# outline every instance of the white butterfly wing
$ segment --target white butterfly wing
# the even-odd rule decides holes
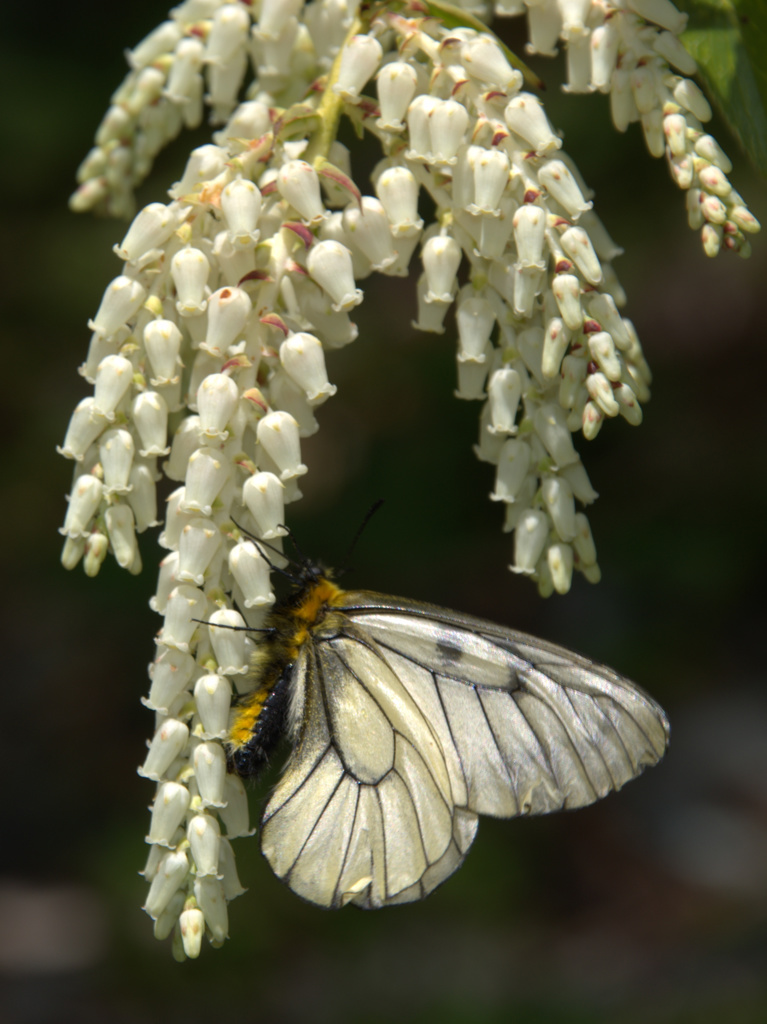
[[[326,907],[349,902],[370,908],[422,898],[459,866],[475,835],[478,814],[506,817],[584,806],[620,787],[663,756],[668,740],[669,725],[661,708],[637,686],[604,667],[554,645],[458,613],[367,592],[345,593],[343,626],[317,630],[296,664],[294,682],[301,703],[298,742],[264,814],[261,846],[275,873],[301,896]]]

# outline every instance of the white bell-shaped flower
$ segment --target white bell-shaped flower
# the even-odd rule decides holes
[[[195,866],[197,877],[212,876],[217,877],[220,845],[220,831],[217,821],[209,814],[198,814],[191,819],[187,828],[187,837]]]
[[[351,253],[347,247],[338,241],[329,239],[314,243],[309,250],[307,258],[307,268],[311,276],[329,295],[333,304],[332,309],[337,312],[347,311],[362,302],[363,292],[355,286]]]
[[[195,620],[204,618],[207,601],[204,594],[195,587],[180,583],[170,594],[167,602],[163,627],[157,640],[158,645],[176,648],[183,653],[188,653],[190,640],[196,629],[198,624]]]
[[[430,116],[440,101],[428,93],[424,93],[415,97],[410,103],[407,110],[407,125],[410,148],[406,152],[406,157],[411,160],[421,160],[430,161],[432,157],[432,140],[430,124]]]
[[[197,512],[206,517],[211,516],[213,504],[230,477],[230,464],[221,452],[209,447],[201,447],[192,452],[188,460],[185,482],[185,494],[181,509],[185,512]]]
[[[224,128],[212,136],[216,145],[225,146],[230,138],[258,139],[270,129],[271,124],[269,108],[266,104],[256,100],[252,100],[240,104]]]
[[[238,776],[228,773],[225,780],[225,790],[226,804],[220,809],[219,814],[226,830],[226,834],[230,839],[252,835],[256,831],[249,828],[249,819],[248,796],[242,781]]]
[[[536,432],[558,467],[564,467],[578,460],[578,456],[573,446],[572,435],[566,424],[564,410],[557,404],[550,401],[541,405],[535,413],[533,419]]]
[[[589,360],[581,356],[573,354],[566,355],[561,364],[559,395],[559,404],[565,409],[571,409],[576,406],[578,395],[584,384]]]
[[[470,116],[464,105],[454,100],[435,100],[428,116],[428,126],[430,139],[429,162],[439,166],[456,164],[457,155],[469,126]]]
[[[164,781],[158,788],[152,808],[149,832],[146,838],[146,842],[166,847],[171,846],[171,839],[183,821],[191,799],[189,791],[185,786],[171,781]]]
[[[226,185],[221,194],[221,205],[228,227],[228,240],[235,249],[251,249],[256,245],[260,236],[257,226],[261,214],[262,202],[261,192],[253,182],[247,179],[238,178]]]
[[[480,34],[464,42],[461,46],[459,55],[462,65],[471,76],[481,82],[491,85],[495,85],[505,90],[517,90],[522,86],[523,78],[520,72],[512,68],[495,40],[488,35]]]
[[[200,447],[200,416],[192,415],[184,418],[181,422],[172,439],[170,457],[164,465],[165,475],[172,480],[181,482],[185,480],[188,462],[190,457],[195,450]]]
[[[103,485],[101,480],[90,474],[81,474],[74,483],[64,523],[58,532],[73,538],[88,535],[88,525],[100,504],[103,492]]]
[[[203,727],[205,739],[225,739],[228,733],[229,716],[231,708],[232,692],[231,684],[225,676],[218,674],[209,674],[200,677],[195,684],[194,693],[198,713]]]
[[[549,520],[545,512],[535,509],[529,509],[521,515],[515,529],[514,536],[514,564],[510,567],[513,572],[529,575],[534,574],[539,559],[543,551],[549,532]]]
[[[562,160],[549,160],[538,170],[538,181],[565,210],[573,220],[577,220],[582,213],[592,208],[592,202],[586,201],[576,180],[572,173]]]
[[[182,850],[171,850],[162,858],[156,874],[152,880],[143,910],[155,920],[159,917],[182,886],[189,872],[189,863],[186,853]]]
[[[119,246],[114,246],[114,251],[118,257],[132,264],[138,264],[146,255],[160,254],[161,248],[176,228],[179,219],[178,210],[161,203],[151,203],[136,216]]]
[[[189,736],[188,728],[184,723],[176,719],[170,718],[164,721],[152,739],[144,764],[138,770],[138,774],[153,781],[159,781],[175,759],[179,756],[186,746]]]
[[[244,289],[236,287],[222,287],[212,294],[208,301],[207,331],[204,342],[199,345],[202,350],[215,357],[223,356],[227,348],[234,343],[242,332],[253,307],[250,298]]]
[[[319,405],[336,393],[337,387],[328,383],[323,347],[318,338],[306,332],[291,334],[281,345],[279,351],[280,361],[287,374],[304,392],[311,405]]]
[[[151,467],[145,463],[134,461],[129,478],[129,491],[127,495],[127,500],[134,512],[137,533],[142,533],[148,528],[153,527],[159,524],[157,512],[157,491],[155,479]]]
[[[604,280],[601,266],[588,234],[583,228],[574,226],[569,228],[561,235],[560,240],[563,250],[573,261],[587,282],[593,285],[598,285]]]
[[[236,383],[227,374],[217,373],[205,377],[197,390],[197,403],[199,414],[199,431],[204,438],[226,440],[230,433],[226,428],[235,411],[240,396]]]
[[[129,505],[122,503],[110,505],[105,511],[104,518],[110,543],[117,563],[123,568],[131,568],[136,560],[138,550],[135,532],[135,523],[132,510]]]
[[[166,715],[169,708],[191,680],[195,667],[195,661],[190,655],[174,648],[161,648],[160,652],[150,667],[151,686],[148,698],[141,700],[149,709]]]
[[[409,63],[394,61],[383,66],[376,76],[380,115],[376,123],[379,128],[386,131],[401,132],[405,127],[404,119],[417,87],[417,73]]]
[[[531,447],[525,441],[509,438],[504,443],[498,458],[494,490],[489,494],[492,501],[514,502],[517,498],[528,475],[531,461]]]
[[[489,429],[491,433],[503,435],[517,433],[517,428],[515,422],[522,391],[522,380],[518,371],[511,367],[504,367],[493,372],[490,378],[488,386],[488,393],[490,408],[490,424]]]
[[[281,195],[299,214],[302,219],[312,225],[320,224],[327,215],[322,199],[319,178],[312,165],[302,160],[290,160],[282,165],[277,176],[277,186]]]
[[[598,494],[592,486],[587,473],[579,458],[577,461],[566,466],[561,469],[561,474],[569,483],[576,498],[584,505],[590,504],[597,499]]]
[[[224,791],[224,786],[226,774],[226,757],[222,745],[215,741],[205,741],[195,747],[193,758],[195,777],[203,807],[221,807],[225,804]]]
[[[70,419],[63,445],[57,448],[58,452],[68,458],[81,462],[86,452],[108,424],[107,418],[95,408],[95,398],[89,396],[78,403]]]
[[[179,542],[179,558],[176,574],[177,580],[181,583],[191,583],[198,587],[203,585],[206,571],[221,545],[222,541],[220,532],[211,520],[199,517],[190,520],[182,529]]]
[[[243,500],[255,522],[258,536],[265,540],[271,540],[287,534],[284,524],[284,485],[275,474],[268,472],[260,472],[247,479],[243,485]]]
[[[489,215],[496,217],[500,215],[500,200],[509,178],[510,165],[508,157],[501,149],[487,149],[477,146],[469,146],[466,155],[473,181],[473,200],[467,204],[467,212],[477,215]]]
[[[135,447],[132,435],[124,429],[109,430],[102,436],[99,445],[99,455],[104,474],[104,493],[109,494],[126,494],[130,489],[129,479],[135,452]]]
[[[209,634],[220,673],[226,675],[238,675],[248,672],[248,659],[246,639],[246,624],[240,613],[234,609],[220,608],[211,614],[208,621]]]
[[[428,239],[422,248],[421,258],[426,276],[427,288],[425,302],[448,302],[452,301],[456,278],[462,255],[460,246],[451,235],[437,235]]]
[[[182,340],[181,332],[176,324],[169,320],[163,319],[151,320],[144,329],[143,337],[145,348],[155,375],[150,380],[152,386],[174,383],[179,379],[179,370],[182,364],[179,356]]]
[[[183,486],[176,489],[166,500],[166,512],[164,530],[159,534],[158,542],[160,546],[168,550],[177,550],[181,530],[190,517],[190,513],[186,512],[183,507],[185,499],[185,489]],[[195,510],[191,510],[193,515]]]
[[[309,403],[306,394],[293,380],[286,372],[276,372],[270,379],[269,388],[272,407],[283,410],[291,414],[296,420],[299,426],[299,436],[303,438],[313,436],[319,429],[319,425],[314,414],[314,409]]]
[[[285,482],[306,473],[308,468],[300,462],[300,441],[297,421],[289,413],[282,411],[274,411],[260,420],[257,426],[257,439],[280,472],[280,479]]]
[[[216,178],[223,173],[230,158],[226,149],[210,144],[206,144],[193,150],[187,162],[182,178],[169,191],[169,195],[174,199],[179,199],[198,190],[204,183]]]
[[[423,226],[423,221],[418,216],[417,210],[419,189],[418,184],[411,170],[402,166],[395,166],[386,169],[376,181],[376,192],[388,219],[391,232],[396,238],[416,236]]]
[[[151,609],[159,614],[164,614],[170,594],[177,585],[179,581],[177,577],[179,558],[178,551],[173,551],[161,561],[154,595],[150,599],[149,603]]]
[[[198,248],[187,247],[176,253],[171,262],[171,272],[177,295],[176,309],[180,316],[185,317],[199,316],[207,309],[206,287],[210,269],[210,264],[205,254]]]
[[[394,247],[388,217],[380,200],[369,196],[363,196],[359,205],[352,202],[343,213],[343,227],[348,237],[362,252],[370,262],[372,270],[384,271],[397,260],[397,253]]]
[[[573,547],[568,543],[554,543],[549,546],[546,553],[547,562],[554,589],[561,594],[566,594],[570,589],[572,581],[573,563]]]
[[[567,481],[559,476],[549,476],[544,479],[541,485],[541,493],[546,509],[561,540],[570,542],[575,536],[576,532],[574,499],[572,491]]]
[[[631,336],[619,312],[612,296],[605,293],[597,293],[589,299],[588,306],[589,315],[596,320],[605,331],[609,332],[616,346],[623,351],[627,350],[631,343]]]
[[[248,11],[240,4],[223,4],[215,11],[206,41],[205,56],[206,63],[215,65],[224,66],[234,57],[238,50],[244,49],[248,41],[251,21]]]
[[[205,47],[201,39],[197,37],[186,37],[181,40],[174,50],[173,60],[163,94],[174,103],[181,104],[187,103],[193,93],[198,75],[204,59]]]
[[[167,443],[167,432],[168,408],[161,394],[153,391],[139,393],[133,403],[132,412],[133,420],[138,431],[143,447],[140,451],[140,455],[145,458],[152,456],[160,456],[168,454],[171,450]]]
[[[492,355],[492,346],[488,344],[480,359],[474,359],[470,360],[462,358],[460,350],[457,354],[457,368],[458,386],[454,393],[455,397],[462,400],[485,400],[485,386],[490,365],[490,359]]]
[[[507,126],[533,149],[538,156],[544,156],[561,147],[561,141],[552,130],[542,105],[538,98],[528,92],[522,92],[511,100],[505,110],[505,118]]]
[[[227,904],[222,884],[218,879],[210,876],[204,876],[195,880],[193,889],[196,900],[204,916],[206,927],[213,943],[220,946],[228,937],[228,917]]]
[[[456,320],[459,338],[458,360],[462,362],[470,361],[480,363],[485,363],[487,345],[495,323],[495,315],[492,307],[486,297],[469,293],[467,298],[463,296],[459,299],[456,309]]]
[[[546,224],[546,211],[541,207],[531,204],[524,204],[517,209],[513,217],[513,227],[515,243],[517,250],[517,262],[520,267],[543,269],[545,265],[543,254]]]
[[[577,276],[572,274],[558,274],[553,277],[551,284],[552,291],[559,309],[561,317],[568,329],[574,332],[579,332],[583,324],[584,315],[581,303],[581,284]]]
[[[418,315],[417,320],[413,322],[413,326],[419,330],[432,333],[443,334],[445,330],[443,325],[445,317],[452,301],[452,297],[447,301],[435,301],[429,288],[427,276],[424,272],[419,278],[417,283],[416,292]]]
[[[88,327],[105,339],[113,335],[136,314],[146,298],[146,290],[139,282],[131,278],[121,275],[114,279],[106,288],[100,305],[95,317],[88,321]]]
[[[246,608],[270,607],[275,602],[275,596],[271,589],[269,564],[252,541],[245,540],[240,542],[232,548],[229,554],[229,567],[244,596],[244,604]],[[267,474],[276,480],[272,474]]]
[[[220,845],[219,866],[219,871],[226,900],[229,901],[241,895],[246,891],[241,884],[238,876],[231,843],[227,839],[222,837]]]
[[[362,90],[377,70],[383,55],[383,47],[373,35],[354,35],[342,49],[337,80],[332,87],[333,91],[349,102],[358,102]]]
[[[115,409],[128,391],[133,381],[134,368],[132,363],[121,355],[109,355],[102,360],[97,370],[94,391],[94,411],[102,415],[111,422],[115,417]]]
[[[262,0],[260,7],[256,31],[260,38],[270,40],[278,40],[281,36],[288,21],[300,12],[304,4],[304,0]]]
[[[591,35],[591,86],[598,91],[605,93],[609,92],[613,73],[616,69],[621,35],[617,20],[613,18],[593,28]]]

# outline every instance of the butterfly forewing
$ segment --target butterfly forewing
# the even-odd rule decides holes
[[[326,907],[352,902],[369,908],[421,899],[459,867],[476,833],[478,814],[508,817],[585,806],[621,786],[664,755],[669,726],[661,707],[631,682],[577,654],[493,624],[439,608],[367,592],[342,592],[326,622],[313,627],[292,670],[294,750],[266,809],[262,826],[262,849],[276,873],[302,897]]]

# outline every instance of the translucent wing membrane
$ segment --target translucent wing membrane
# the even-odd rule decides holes
[[[421,899],[459,867],[476,833],[479,813],[505,818],[584,806],[619,788],[662,757],[668,740],[668,723],[662,709],[638,687],[608,669],[554,645],[453,612],[363,592],[344,594],[343,615],[332,615],[332,625],[315,629],[294,669],[294,684],[302,710],[296,746],[263,817],[262,848],[273,869],[297,894],[328,908],[350,902],[369,908]]]

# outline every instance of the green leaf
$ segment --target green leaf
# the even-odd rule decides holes
[[[686,48],[697,62],[706,91],[725,119],[762,176],[767,178],[767,3],[763,0],[677,0],[678,6],[689,14],[688,27],[681,37]]]

